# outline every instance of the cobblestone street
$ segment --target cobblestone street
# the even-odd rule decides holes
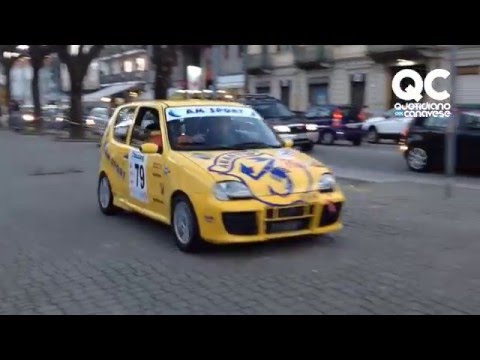
[[[297,239],[265,244],[221,248],[213,247],[197,255],[187,255],[178,251],[167,228],[138,216],[125,214],[110,219],[101,215],[96,202],[98,148],[93,144],[54,143],[49,137],[23,136],[4,131],[0,135],[0,161],[2,165],[0,195],[0,314],[480,314],[480,244],[479,239],[480,191],[466,188],[455,189],[453,199],[445,200],[441,186],[408,182],[377,183],[351,180],[341,181],[348,201],[344,216],[345,228],[340,234],[314,239]],[[323,146],[316,154],[321,161],[323,152],[331,151]]]

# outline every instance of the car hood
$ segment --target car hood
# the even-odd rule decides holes
[[[211,175],[216,182],[229,181],[239,181],[245,184],[255,197],[275,196],[285,199],[285,204],[289,201],[288,196],[317,190],[317,185],[322,175],[330,171],[325,165],[303,153],[293,149],[262,149],[262,150],[185,152],[181,154]]]

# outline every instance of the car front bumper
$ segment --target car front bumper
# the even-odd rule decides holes
[[[295,146],[308,145],[313,143],[315,144],[318,142],[319,138],[319,133],[317,132],[309,132],[305,133],[297,134],[279,133],[280,138],[283,140],[292,140]]]
[[[205,241],[216,244],[251,243],[268,241],[278,239],[302,236],[325,234],[340,231],[343,227],[341,219],[345,198],[341,190],[329,194],[313,193],[302,194],[307,200],[300,204],[279,207],[268,205],[269,201],[274,201],[273,197],[266,197],[259,200],[218,201],[214,197],[205,202],[205,195],[195,195],[192,202],[196,212],[201,236]]]

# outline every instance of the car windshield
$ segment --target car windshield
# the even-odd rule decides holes
[[[199,108],[174,108],[167,110],[167,120],[168,136],[171,148],[178,151],[219,150],[240,150],[274,148],[280,148],[282,145],[274,131],[270,129],[259,115],[254,111],[243,108],[218,108],[203,107]],[[243,113],[232,114],[230,109]],[[209,114],[210,111],[219,111],[219,113]],[[205,111],[204,115],[200,111]]]
[[[294,114],[283,104],[279,102],[270,102],[272,103],[255,104],[251,106],[264,118],[269,119],[273,118],[288,119],[294,117]]]

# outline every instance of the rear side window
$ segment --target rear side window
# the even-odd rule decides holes
[[[120,111],[115,121],[113,132],[113,136],[115,140],[126,145],[127,141],[128,132],[130,127],[134,121],[134,117],[136,108],[132,107],[128,107],[130,108],[125,108]]]
[[[448,124],[449,120],[449,118],[435,117],[430,117],[425,119],[424,124],[425,127],[434,128],[446,128]]]
[[[476,113],[464,113],[461,115],[460,122],[460,126],[464,128],[471,129],[480,130],[480,114]]]

